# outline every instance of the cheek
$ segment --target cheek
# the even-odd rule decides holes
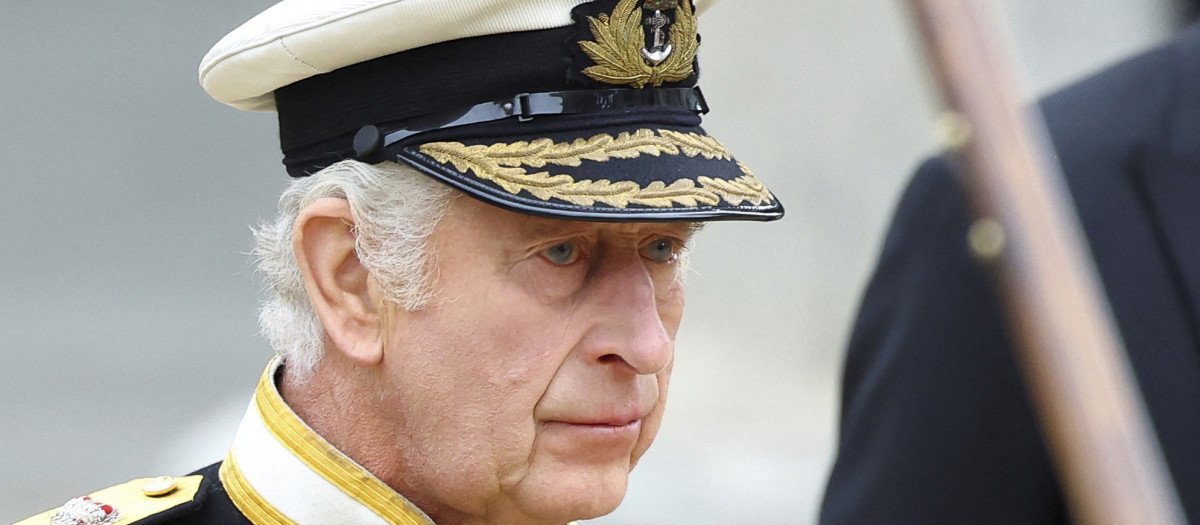
[[[664,370],[655,375],[658,386],[658,401],[652,412],[644,419],[642,430],[631,454],[630,468],[636,465],[641,456],[648,450],[656,436],[661,424],[665,409],[668,396],[668,389],[670,376],[673,365],[673,361]]]
[[[676,335],[682,319],[685,307],[685,295],[683,285],[676,280],[664,287],[656,287],[656,306],[664,328],[673,340]]]
[[[394,328],[394,350],[400,361],[394,364],[401,376],[396,378],[399,387],[416,397],[437,405],[455,408],[440,415],[439,419],[446,422],[460,419],[459,414],[469,413],[475,418],[485,415],[493,419],[524,411],[527,416],[545,388],[557,365],[555,350],[561,345],[562,333],[544,329],[561,321],[550,317],[563,313],[537,304],[505,284],[476,282],[469,290],[444,290],[435,306],[411,315],[410,321]]]
[[[490,308],[469,320],[479,328],[474,343],[487,364],[481,371],[513,389],[543,391],[571,348],[568,327],[573,311],[559,302],[546,303],[528,295],[510,293],[493,295]]]
[[[462,301],[453,308],[439,308],[424,322],[404,330],[421,336],[408,338],[404,353],[392,365],[397,394],[391,401],[403,413],[415,416],[402,423],[400,450],[405,450],[407,463],[420,471],[420,481],[438,488],[438,493],[464,507],[489,498],[525,475],[536,434],[534,410],[563,359],[561,332],[543,329],[561,320],[545,318],[553,313],[508,297],[503,301],[497,293],[483,294],[468,307]]]
[[[492,411],[488,416],[486,428],[486,446],[490,451],[499,491],[508,491],[528,476],[531,456],[536,446],[537,433],[536,410],[573,347],[563,327],[568,323],[570,312],[560,308],[549,308],[527,297],[517,298],[510,296],[497,309],[501,314],[490,316],[484,323],[486,327],[477,345],[485,349],[477,377],[472,379],[476,385],[488,385],[480,393]]]
[[[444,337],[441,346],[455,355],[454,363],[444,362],[439,365],[454,375],[461,394],[469,391],[473,399],[462,400],[476,406],[486,407],[491,411],[489,424],[499,427],[532,428],[533,409],[541,398],[572,347],[567,327],[571,318],[571,311],[555,303],[547,304],[525,293],[521,286],[506,283],[486,287],[470,299],[465,299],[454,316],[455,332]]]

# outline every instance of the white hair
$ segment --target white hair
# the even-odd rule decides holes
[[[328,197],[343,198],[348,202],[355,224],[356,252],[362,264],[379,284],[386,298],[407,310],[421,309],[431,298],[430,274],[426,242],[457,193],[447,186],[405,165],[389,162],[374,165],[348,160],[332,165],[311,176],[293,181],[279,199],[279,213],[274,221],[262,224],[254,233],[256,244],[254,251],[267,293],[259,314],[260,327],[274,349],[287,360],[289,371],[302,381],[309,376],[324,352],[325,332],[309,299],[292,247],[293,228],[300,211],[316,200]]]

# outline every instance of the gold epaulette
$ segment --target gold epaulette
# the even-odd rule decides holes
[[[185,503],[192,501],[199,489],[203,476],[194,475],[180,478],[166,476],[155,478],[141,478],[101,490],[86,496],[88,502],[109,507],[120,516],[118,520],[105,523],[113,525],[122,525],[131,523],[168,510]],[[13,525],[43,525],[51,523],[51,519],[64,508],[59,507],[28,518]]]

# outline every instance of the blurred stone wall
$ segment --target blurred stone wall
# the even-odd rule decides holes
[[[259,284],[253,276],[248,226],[273,215],[275,197],[284,185],[273,115],[236,112],[208,99],[195,82],[198,60],[217,38],[267,5],[264,1],[154,2],[9,2],[0,3],[0,273],[0,349],[7,360],[0,373],[0,519],[5,524],[88,492],[136,477],[183,473],[221,458],[270,351],[256,335],[255,312]],[[895,200],[912,167],[935,148],[931,135],[935,104],[901,2],[791,0],[723,1],[701,19],[703,86],[713,110],[705,126],[771,185],[789,210],[785,220],[768,224],[713,223],[701,236],[694,253],[688,315],[679,338],[670,409],[658,442],[635,472],[625,506],[595,523],[810,524],[834,447],[841,347]],[[1167,38],[1173,25],[1171,7],[1160,0],[1010,0],[996,5],[1010,23],[1032,94],[1046,91],[1114,59]]]

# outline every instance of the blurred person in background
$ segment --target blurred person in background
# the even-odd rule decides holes
[[[391,0],[363,10],[361,3],[284,0],[225,36],[201,62],[201,83],[211,96],[238,109],[278,112],[284,163],[295,180],[281,197],[279,216],[256,231],[258,264],[269,289],[259,320],[277,354],[264,373],[226,459],[183,477],[142,478],[82,497],[20,523],[82,524],[217,523],[560,524],[610,513],[624,497],[629,472],[653,441],[661,421],[684,302],[685,249],[704,220],[778,220],[784,209],[756,177],[698,125],[707,106],[696,84],[697,12],[689,0],[418,2]]]
[[[970,257],[966,243],[970,216],[956,166],[943,157],[922,164],[901,199],[853,330],[845,361],[839,448],[820,512],[820,523],[832,525],[890,523],[1055,524],[1072,522],[1033,413],[992,284],[983,269]],[[1193,25],[1170,43],[1113,66],[1045,98],[1041,105],[1051,138],[1186,515],[1191,522],[1200,523],[1200,343],[1200,29]]]

